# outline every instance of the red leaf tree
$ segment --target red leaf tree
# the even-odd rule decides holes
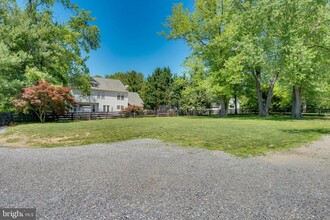
[[[19,99],[13,101],[14,104],[18,111],[25,112],[32,111],[36,113],[41,122],[45,122],[46,114],[47,112],[56,113],[63,113],[68,110],[71,106],[75,106],[76,102],[73,96],[71,95],[69,87],[63,87],[55,86],[45,81],[38,81],[37,85],[31,87],[23,88],[23,91]]]

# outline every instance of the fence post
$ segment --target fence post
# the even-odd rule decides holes
[[[9,124],[14,122],[14,118],[13,114],[15,113],[12,112],[10,113]]]

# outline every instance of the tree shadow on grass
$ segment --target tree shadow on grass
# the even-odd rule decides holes
[[[330,135],[330,129],[322,128],[319,128],[315,129],[282,129],[281,131],[293,134],[315,134]]]
[[[71,120],[64,120],[60,121],[55,121],[39,122],[17,122],[11,126],[17,127],[15,126],[28,125],[41,125],[58,124],[67,124],[81,122],[78,120],[73,121]]]
[[[330,122],[330,117],[324,116],[305,116],[301,119],[294,119],[287,115],[276,115],[266,116],[248,115],[243,116],[237,115],[232,115],[234,116],[229,116],[229,118],[246,119],[264,120],[277,121],[303,121],[322,120],[329,120]]]
[[[223,118],[222,118],[217,115],[205,116],[184,116],[185,118],[192,119],[229,119],[246,120],[250,120],[269,121],[306,121],[321,120],[330,121],[330,117],[322,116],[304,116],[304,118],[302,119],[293,119],[289,116],[282,116],[284,115],[278,116],[280,115],[266,116],[248,115],[244,115],[240,114],[242,115],[228,115],[227,117]]]

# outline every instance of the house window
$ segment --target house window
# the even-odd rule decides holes
[[[107,112],[109,112],[109,108],[110,106],[108,104],[107,108]]]
[[[105,92],[98,92],[97,95],[97,99],[105,99]]]
[[[103,112],[106,112],[106,105],[103,105]]]
[[[122,110],[124,110],[124,106],[122,104],[121,109]]]
[[[122,94],[118,93],[117,96],[117,100],[124,100],[124,94]]]
[[[121,106],[119,105],[117,105],[117,110],[120,110],[121,108]]]

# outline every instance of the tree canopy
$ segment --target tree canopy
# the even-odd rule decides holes
[[[65,87],[55,86],[45,81],[39,81],[37,85],[29,87],[23,88],[23,92],[19,98],[13,101],[14,104],[17,109],[22,112],[26,112],[33,111],[37,115],[41,122],[45,122],[47,112],[48,113],[63,113],[68,110],[71,106],[75,106],[76,102],[73,96],[71,95],[69,87]]]
[[[0,110],[10,110],[12,107],[11,101],[17,96],[23,87],[34,85],[39,80],[45,80],[58,85],[71,85],[86,91],[90,90],[89,79],[89,71],[85,63],[88,57],[84,55],[96,49],[100,46],[100,35],[98,27],[92,24],[95,18],[91,17],[90,12],[80,8],[76,5],[72,4],[69,0],[30,0],[25,2],[25,7],[19,7],[15,0],[0,0]],[[67,21],[60,22],[55,19],[53,15],[52,7],[56,2],[61,4],[73,13]]]
[[[324,0],[313,1],[307,0],[251,0],[247,1],[225,0],[195,0],[195,8],[193,12],[184,9],[181,3],[174,5],[172,15],[168,17],[165,27],[169,30],[162,33],[169,39],[182,39],[188,44],[192,51],[191,56],[201,60],[205,77],[198,84],[208,84],[207,89],[213,92],[222,104],[222,108],[226,109],[226,102],[229,98],[240,94],[244,100],[244,91],[248,91],[248,87],[254,86],[259,115],[268,116],[271,107],[275,89],[289,90],[292,96],[292,118],[301,118],[302,96],[306,97],[316,91],[323,93],[327,91],[328,86],[325,82],[329,82],[330,32],[330,0]]]
[[[171,89],[173,78],[170,68],[166,67],[163,68],[157,67],[151,75],[147,77],[147,79],[142,89],[142,100],[143,98],[145,108],[150,109],[158,110],[159,107],[169,105],[171,101]]]

